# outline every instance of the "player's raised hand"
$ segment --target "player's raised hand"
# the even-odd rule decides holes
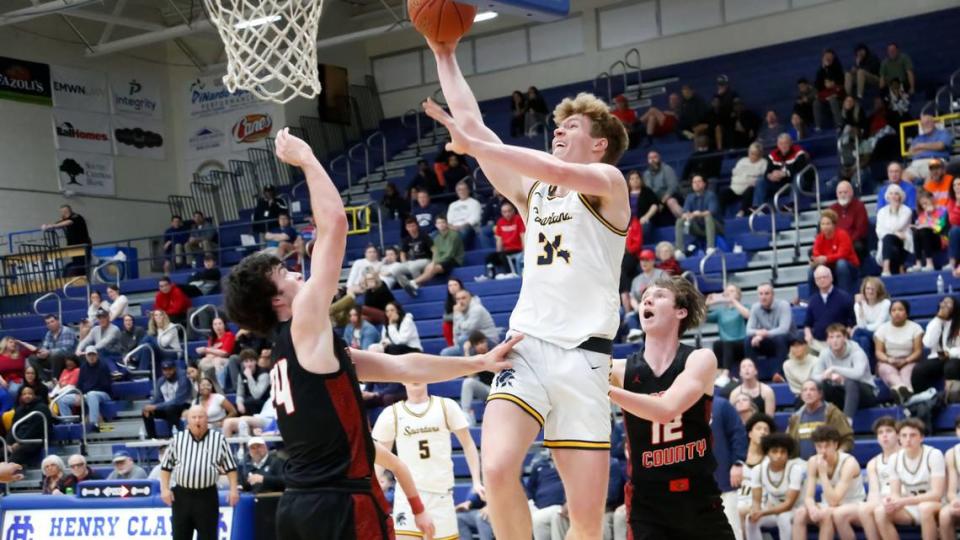
[[[283,162],[296,167],[301,167],[316,160],[312,150],[306,142],[299,138],[289,133],[289,126],[280,131],[277,135],[275,142],[275,152],[277,157]]]
[[[506,358],[512,350],[514,346],[524,338],[524,334],[515,334],[506,341],[496,346],[496,347],[480,357],[481,367],[476,371],[488,371],[496,373],[502,370],[512,368],[512,362]]]
[[[422,512],[414,515],[414,520],[417,527],[423,534],[423,540],[433,540],[435,533],[435,527],[431,517],[427,511]]]
[[[446,144],[445,148],[449,151],[460,154],[470,154],[469,147],[472,140],[470,136],[465,132],[454,117],[435,102],[430,97],[423,104],[424,110],[428,116],[445,126],[449,132],[451,137],[451,142]]]
[[[453,55],[459,42],[459,39],[451,42],[436,42],[430,39],[426,39],[428,45],[436,56],[444,56]]]
[[[20,464],[9,462],[0,463],[0,483],[7,483],[21,480],[25,477],[22,473],[22,468]]]

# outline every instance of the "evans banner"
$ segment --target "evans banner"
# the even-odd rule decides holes
[[[81,194],[110,195],[115,195],[114,163],[113,158],[107,155],[57,151],[56,156],[57,172],[61,191],[70,191]]]
[[[109,105],[107,81],[106,77],[103,73],[56,66],[50,67],[53,103],[55,107],[61,108],[100,113],[109,113]]]
[[[128,114],[149,116],[158,119],[162,118],[162,110],[159,89],[156,83],[152,81],[132,76],[128,77],[112,76],[110,80],[112,110],[114,114]]]
[[[111,154],[113,150],[111,142],[109,117],[101,114],[55,109],[52,114],[56,148],[60,150],[101,153],[102,154]]]
[[[172,514],[170,508],[132,507],[106,508],[15,509],[4,512],[1,538],[5,540],[45,540],[63,538],[78,540],[107,539],[172,538]],[[234,509],[225,505],[220,508],[218,540],[230,540]]]
[[[50,65],[0,56],[0,99],[5,99],[50,106],[52,104],[50,82]]]
[[[113,131],[113,140],[116,154],[121,156],[142,157],[159,160],[165,159],[165,150],[167,142],[164,135],[163,122],[142,117],[113,116],[111,120]]]

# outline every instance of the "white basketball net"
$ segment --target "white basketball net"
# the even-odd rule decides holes
[[[298,96],[311,98],[321,93],[316,48],[319,20],[322,9],[322,0],[205,0],[211,22],[216,26],[224,43],[228,61],[227,74],[222,78],[229,91],[245,90],[264,100],[285,103]]]

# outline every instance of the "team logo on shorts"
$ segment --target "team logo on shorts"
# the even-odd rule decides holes
[[[512,387],[515,379],[515,373],[513,369],[507,369],[502,371],[497,375],[496,382],[496,387]]]
[[[405,526],[406,524],[407,519],[405,513],[406,512],[402,512],[398,513],[395,519],[397,527],[398,526]]]

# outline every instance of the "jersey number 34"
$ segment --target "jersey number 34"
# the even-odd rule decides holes
[[[295,406],[293,400],[288,377],[288,368],[286,359],[280,359],[273,368],[270,373],[271,383],[273,390],[273,397],[275,410],[283,407],[287,415],[292,415],[295,411]]]

